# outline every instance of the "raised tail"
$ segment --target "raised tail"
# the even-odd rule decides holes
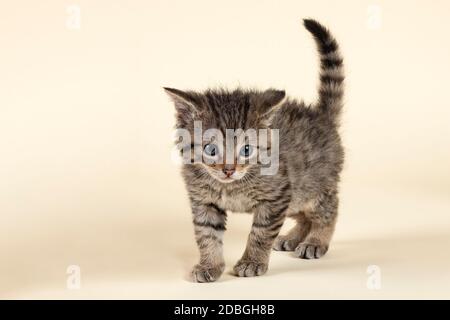
[[[320,55],[320,79],[318,108],[329,115],[333,118],[337,118],[339,115],[343,105],[344,85],[343,87],[344,77],[344,73],[343,60],[337,42],[328,30],[317,21],[310,19],[304,19],[303,21],[306,29],[314,36]]]

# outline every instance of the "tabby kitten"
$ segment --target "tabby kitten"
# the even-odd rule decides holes
[[[241,277],[259,276],[267,271],[271,248],[284,251],[294,251],[297,257],[305,259],[318,259],[326,253],[335,227],[338,207],[338,183],[343,164],[344,154],[338,129],[343,97],[343,61],[336,41],[326,28],[314,20],[304,19],[304,26],[314,36],[320,55],[320,84],[318,101],[312,105],[285,97],[285,91],[270,89],[263,91],[237,89],[232,91],[220,90],[208,90],[203,93],[164,88],[175,104],[177,128],[185,128],[194,136],[194,121],[201,121],[203,129],[216,128],[225,134],[227,129],[279,129],[279,158],[278,169],[274,175],[261,174],[261,168],[265,166],[259,161],[238,161],[238,157],[248,159],[261,150],[259,145],[252,145],[236,135],[236,141],[234,161],[183,164],[182,171],[190,199],[196,238],[200,253],[200,260],[190,273],[194,282],[211,282],[217,280],[223,272],[225,267],[222,249],[222,237],[225,230],[227,211],[253,213],[253,223],[244,254],[234,267],[234,273]],[[225,150],[221,146],[206,140],[200,142],[204,157],[225,156]],[[296,225],[286,235],[278,236],[286,216],[295,219]]]

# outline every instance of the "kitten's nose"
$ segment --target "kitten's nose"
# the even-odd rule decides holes
[[[230,177],[235,171],[235,167],[233,166],[225,166],[222,170],[224,174],[228,177]]]

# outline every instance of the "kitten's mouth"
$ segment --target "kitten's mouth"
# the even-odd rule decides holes
[[[224,175],[225,176],[220,176],[216,177],[216,179],[223,183],[231,183],[235,181],[239,181],[245,174],[244,172],[237,172],[232,175],[228,176]]]
[[[230,183],[239,179],[236,179],[230,176],[230,177],[219,178],[220,181],[226,183]]]
[[[230,175],[225,174],[220,171],[220,172],[214,170],[210,170],[208,167],[208,172],[211,177],[220,182],[226,184],[241,180],[245,175],[247,173],[244,171],[237,171]]]

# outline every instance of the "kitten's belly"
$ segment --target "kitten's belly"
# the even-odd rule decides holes
[[[217,203],[218,206],[223,209],[235,212],[250,212],[257,202],[254,200],[249,198],[241,193],[229,193],[223,192]]]

